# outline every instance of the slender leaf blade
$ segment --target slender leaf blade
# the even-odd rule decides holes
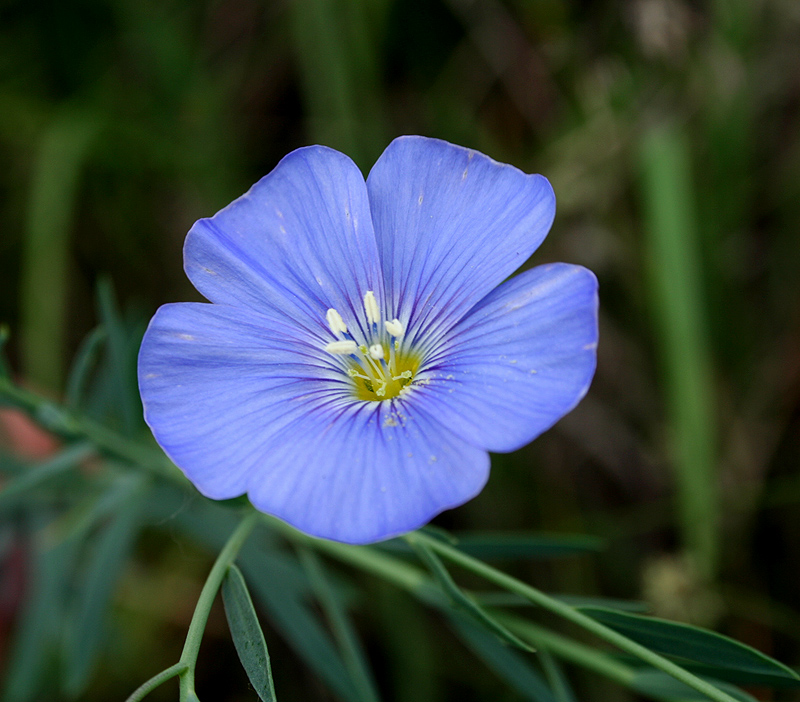
[[[363,702],[376,702],[379,698],[374,680],[366,657],[355,630],[348,616],[345,605],[331,586],[326,576],[322,563],[315,553],[308,549],[303,548],[298,550],[300,560],[321,605],[326,614],[336,639],[338,641],[344,662],[351,676],[354,686]]]
[[[746,684],[769,685],[787,687],[800,687],[800,676],[790,668],[751,647],[722,635],[690,625],[661,619],[636,615],[598,607],[581,607],[581,611],[631,639],[658,653],[678,660],[681,664],[690,663],[702,665],[704,671],[716,678]]]
[[[276,698],[269,656],[265,639],[246,584],[241,571],[233,564],[229,569],[222,588],[224,606],[233,641],[243,667],[254,689],[263,702],[275,702]]]
[[[450,620],[457,633],[464,643],[493,671],[522,697],[531,702],[559,702],[541,675],[528,663],[522,655],[504,645],[495,637],[463,615],[456,616],[456,613],[450,613]]]
[[[104,625],[114,589],[131,548],[138,533],[144,494],[144,481],[140,478],[129,482],[129,497],[94,541],[93,548],[87,565],[85,579],[78,593],[78,598],[74,608],[70,630],[64,640],[63,655],[65,670],[63,682],[64,691],[71,697],[77,697],[88,683],[94,664],[101,650],[105,629]]]
[[[661,671],[646,669],[637,672],[629,684],[632,689],[650,697],[667,702],[707,702],[708,698],[702,693],[695,690],[684,683]],[[734,698],[743,702],[757,702],[755,698],[738,688],[720,681],[712,679],[707,680]]]
[[[452,578],[444,565],[438,557],[424,542],[417,541],[412,538],[408,539],[418,553],[422,561],[426,564],[454,605],[464,611],[505,642],[527,652],[533,652],[533,648],[523,641],[490,615],[474,600],[462,591]]]
[[[95,453],[91,445],[85,442],[81,442],[70,446],[54,457],[27,469],[6,485],[0,492],[0,510],[12,503],[21,495],[37,487],[43,483],[69,470],[86,458]]]

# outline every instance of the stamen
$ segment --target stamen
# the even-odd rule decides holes
[[[358,349],[358,347],[354,341],[348,340],[334,341],[326,345],[325,350],[330,353],[336,355],[350,355],[355,353]]]
[[[329,327],[334,334],[338,336],[341,333],[347,333],[347,328],[341,316],[336,309],[331,308],[327,310],[326,319]]]
[[[389,334],[397,339],[402,338],[404,332],[404,328],[402,324],[396,317],[393,321],[386,320],[384,323],[386,329]]]
[[[367,320],[370,326],[379,324],[380,318],[380,313],[377,301],[372,290],[367,292],[364,296],[364,306],[367,317]]]
[[[372,359],[376,360],[380,360],[384,358],[384,350],[382,345],[378,344],[375,344],[369,347],[369,354]]]

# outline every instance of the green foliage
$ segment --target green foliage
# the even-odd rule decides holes
[[[253,603],[241,572],[235,565],[231,565],[223,584],[222,591],[226,614],[235,646],[241,662],[255,691],[263,702],[272,702],[276,699],[268,651]]]

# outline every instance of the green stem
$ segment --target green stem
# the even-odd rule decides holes
[[[159,673],[144,683],[131,694],[126,700],[126,702],[140,702],[145,696],[165,682],[174,677],[183,673],[186,667],[183,663],[177,663],[172,666]]]
[[[292,542],[305,545],[355,567],[379,577],[415,595],[428,604],[446,602],[439,589],[426,574],[423,570],[368,546],[357,546],[311,537],[303,534],[279,519],[263,514],[262,518],[272,528],[281,533]]]
[[[194,687],[194,675],[197,658],[210,610],[229,567],[234,561],[247,537],[258,522],[261,514],[252,510],[240,523],[229,538],[216,560],[203,587],[194,612],[187,634],[184,646],[178,665],[185,668],[180,674],[180,702],[196,698]]]
[[[133,463],[175,482],[186,483],[180,473],[162,452],[145,446],[141,442],[131,439],[87,418],[71,412],[54,402],[16,385],[8,378],[0,377],[0,402],[6,402],[26,412],[39,424],[46,429],[60,436],[85,438],[92,442],[98,449]]]
[[[512,592],[519,594],[539,606],[577,625],[613,645],[679,680],[717,702],[736,702],[734,698],[674,663],[624,636],[568,605],[466,554],[451,546],[420,532],[413,532],[405,537],[410,542],[417,540],[423,542],[449,560]]]
[[[535,646],[537,650],[550,652],[559,658],[593,671],[623,685],[629,685],[635,673],[630,667],[613,659],[606,654],[593,648],[541,627],[518,617],[501,616],[497,617],[512,631]]]
[[[583,614],[574,608],[531,587],[437,540],[416,532],[406,536],[407,540],[420,539],[453,562],[481,575],[487,579],[572,622],[680,680],[718,702],[736,702],[733,698],[685,670]],[[307,545],[341,561],[377,576],[409,592],[425,603],[440,608],[446,608],[447,602],[440,590],[421,569],[369,547],[348,545],[306,536],[278,519],[262,514],[263,519],[293,542]],[[537,647],[548,649],[559,657],[594,671],[628,687],[633,677],[632,669],[589,647],[538,626],[524,619],[508,615],[500,619],[504,624]]]

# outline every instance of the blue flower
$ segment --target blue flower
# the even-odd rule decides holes
[[[393,140],[365,180],[351,159],[329,148],[314,146],[295,150],[244,195],[212,217],[199,220],[188,233],[184,250],[185,271],[197,290],[213,303],[176,303],[160,307],[144,336],[139,359],[139,382],[147,421],[159,443],[202,494],[218,500],[246,494],[256,507],[312,535],[352,543],[374,542],[417,528],[443,510],[460,505],[478,494],[489,476],[489,451],[508,452],[525,445],[570,411],[586,393],[596,366],[597,286],[594,274],[577,265],[542,265],[502,283],[541,244],[554,218],[555,200],[549,181],[440,140],[411,136]]]

